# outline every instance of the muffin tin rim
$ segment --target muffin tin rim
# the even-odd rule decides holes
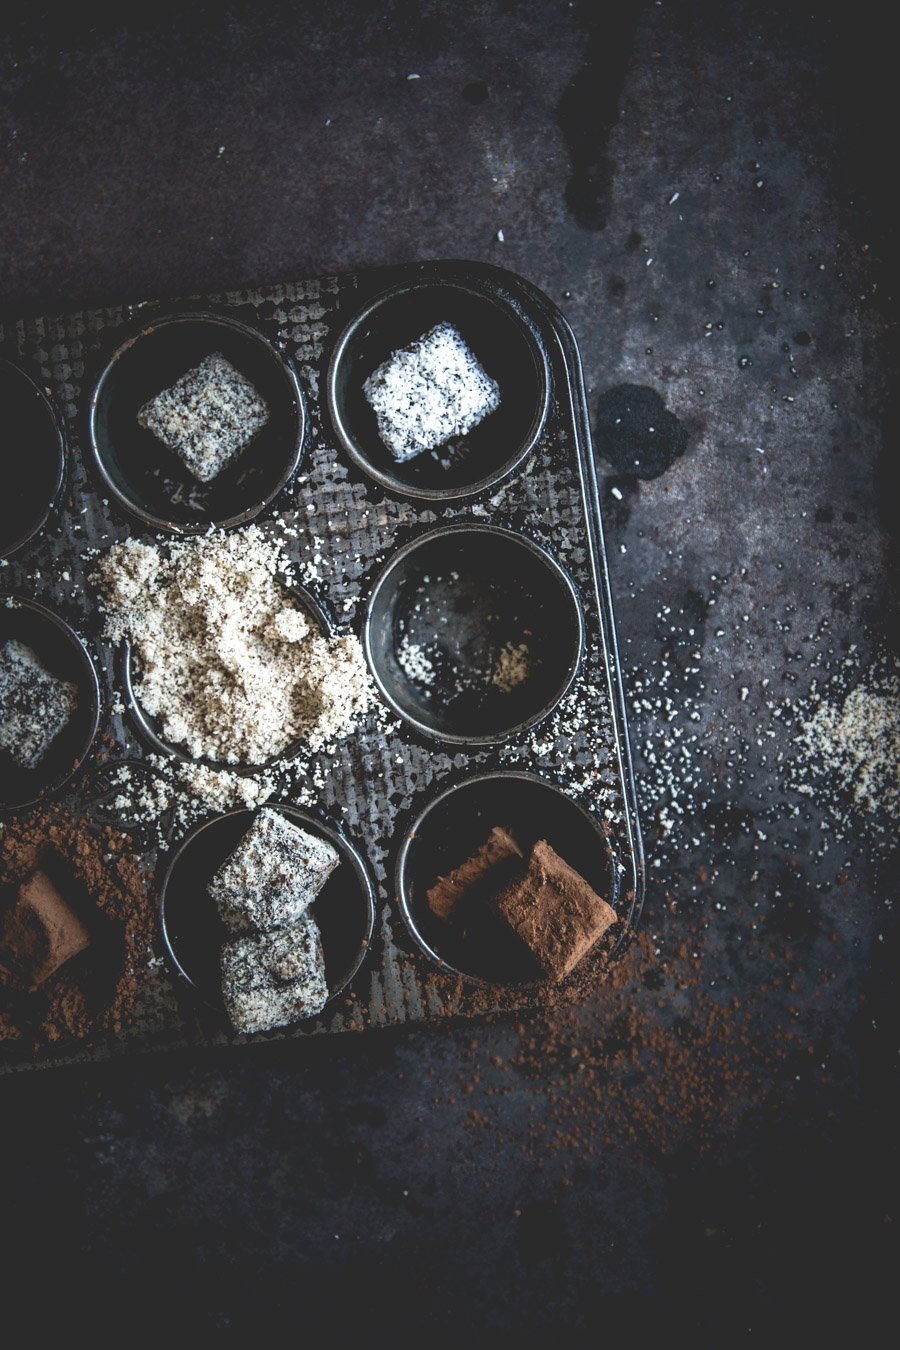
[[[57,464],[52,492],[41,515],[33,526],[18,536],[11,544],[0,548],[0,558],[11,558],[41,534],[46,527],[49,519],[58,502],[66,476],[66,465],[68,446],[64,419],[55,399],[20,363],[6,356],[0,356],[0,367],[4,367],[20,376],[31,386],[51,421],[55,435]]]
[[[65,772],[49,781],[32,796],[20,801],[0,801],[0,818],[13,812],[29,809],[58,791],[72,780],[88,759],[94,746],[99,729],[101,706],[100,686],[96,663],[85,642],[65,619],[38,601],[15,592],[1,592],[0,603],[4,609],[27,609],[43,621],[51,623],[75,652],[80,666],[79,683],[87,686],[89,709],[85,736],[81,739],[79,752]],[[80,710],[77,706],[73,717]]]
[[[240,776],[251,776],[265,771],[275,765],[295,758],[305,750],[302,741],[293,741],[284,751],[261,764],[212,760],[206,757],[195,757],[173,743],[167,742],[152,725],[150,716],[142,707],[134,686],[133,663],[133,644],[126,638],[119,645],[117,664],[125,706],[130,720],[141,739],[154,751],[184,764],[202,766],[213,770],[230,772]],[[335,635],[335,626],[327,609],[305,585],[293,583],[285,589],[299,600],[324,637],[330,638]]]
[[[285,814],[295,823],[320,834],[338,850],[342,861],[351,863],[365,903],[367,922],[358,955],[349,972],[333,990],[329,987],[328,998],[319,1016],[323,1016],[330,1003],[348,988],[359,972],[372,948],[377,917],[377,893],[366,854],[334,823],[326,820],[314,811],[290,802],[266,802],[265,807]],[[176,974],[180,984],[188,986],[194,998],[228,1022],[224,1007],[210,1001],[178,960],[171,942],[166,917],[166,898],[172,875],[186,850],[206,830],[236,816],[247,816],[249,823],[261,808],[236,807],[210,816],[195,824],[160,860],[163,869],[158,881],[159,893],[157,908],[163,945],[167,961]],[[297,1023],[270,1029],[283,1034],[289,1033]],[[266,1036],[268,1032],[240,1033],[232,1030],[233,1035]],[[303,1018],[296,1021],[308,1021],[312,1018]]]
[[[583,660],[586,634],[584,611],[578,589],[569,573],[549,547],[528,535],[493,522],[464,518],[427,526],[392,550],[369,584],[363,607],[363,648],[368,667],[381,698],[394,713],[401,718],[410,731],[432,743],[459,747],[470,746],[479,749],[501,746],[540,723],[554,711],[572,686]],[[574,656],[569,665],[566,677],[550,704],[545,703],[536,714],[497,734],[467,735],[434,731],[399,707],[388,693],[378,675],[371,647],[372,609],[381,587],[394,567],[430,539],[466,531],[508,538],[525,547],[545,565],[562,585],[572,602],[577,631]]]
[[[421,933],[412,912],[409,893],[405,880],[408,858],[417,838],[418,827],[440,804],[455,793],[472,785],[498,778],[531,783],[549,790],[564,799],[595,831],[599,842],[604,841],[609,859],[611,886],[610,897],[604,897],[616,912],[616,924],[623,926],[610,953],[610,958],[617,953],[634,925],[631,914],[620,913],[619,902],[622,892],[623,863],[612,830],[593,815],[589,810],[558,783],[534,771],[515,769],[494,768],[481,770],[473,774],[451,775],[450,780],[423,799],[423,804],[415,813],[409,812],[407,825],[396,853],[393,869],[394,892],[405,927],[419,951],[446,974],[462,978],[474,986],[482,988],[513,988],[521,992],[545,988],[554,983],[545,978],[519,981],[500,981],[473,974],[449,963],[430,946]]]
[[[406,281],[397,281],[369,299],[348,321],[334,342],[326,370],[324,404],[339,443],[353,464],[383,489],[397,496],[440,505],[450,505],[476,498],[496,489],[516,475],[534,451],[548,418],[551,393],[551,377],[545,345],[509,294],[503,294],[482,284],[475,278],[469,281],[452,276],[428,275],[423,264],[418,275]],[[452,287],[495,305],[520,325],[533,357],[538,375],[539,395],[535,414],[522,445],[496,471],[469,484],[445,488],[429,488],[405,481],[400,475],[372,464],[367,455],[361,453],[345,424],[336,390],[339,367],[354,333],[374,311],[395,297],[436,287]],[[498,280],[502,284],[503,277],[518,281],[514,274],[496,268]]]
[[[192,537],[216,530],[228,531],[248,525],[272,504],[295,476],[302,461],[309,430],[309,417],[304,392],[292,359],[259,327],[227,308],[206,304],[201,308],[191,308],[173,303],[116,330],[115,345],[111,352],[106,346],[98,353],[91,373],[90,394],[85,409],[86,436],[85,455],[95,476],[129,518],[137,520],[145,527],[174,536]],[[139,344],[141,339],[170,324],[192,321],[221,325],[254,342],[267,351],[282,372],[296,405],[297,439],[286,466],[275,487],[262,498],[236,514],[223,519],[192,524],[175,522],[144,509],[123,494],[107,471],[97,440],[97,416],[103,388],[122,358]]]

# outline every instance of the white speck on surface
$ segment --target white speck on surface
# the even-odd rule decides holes
[[[410,680],[421,685],[429,686],[434,683],[435,674],[434,665],[421,645],[410,642],[409,635],[404,634],[398,647],[397,654],[398,664]]]

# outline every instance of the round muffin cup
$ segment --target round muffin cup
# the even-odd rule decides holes
[[[261,771],[270,765],[294,757],[303,746],[299,742],[288,746],[281,754],[274,756],[264,764],[248,764],[219,761],[191,756],[181,745],[164,739],[157,719],[150,716],[141,706],[137,690],[139,680],[135,668],[135,656],[130,643],[126,642],[123,647],[121,661],[121,675],[128,713],[142,736],[154,750],[189,764],[203,764],[213,769],[250,774]],[[305,588],[293,586],[290,593],[301,605],[307,616],[323,636],[331,636],[332,626],[323,607]]]
[[[327,378],[328,409],[337,435],[350,460],[391,493],[415,498],[447,502],[484,493],[515,473],[533,450],[546,420],[549,398],[549,374],[546,354],[535,332],[516,307],[500,293],[447,280],[393,287],[375,300],[348,325],[335,346]],[[488,376],[499,385],[500,405],[468,432],[441,446],[398,461],[381,439],[375,414],[364,393],[363,384],[381,364],[446,320],[453,326]]]
[[[99,685],[93,662],[80,638],[61,618],[36,602],[16,596],[0,596],[0,648],[9,640],[18,641],[31,649],[44,669],[58,679],[75,685],[77,689],[77,706],[68,721],[50,743],[39,762],[32,768],[26,768],[8,751],[0,749],[0,810],[20,809],[31,805],[68,782],[89,754],[99,724]]]
[[[619,869],[611,841],[597,819],[553,783],[526,772],[498,771],[475,775],[458,784],[445,788],[420,811],[402,842],[396,861],[395,879],[397,898],[405,922],[418,947],[443,970],[485,984],[537,984],[533,965],[501,928],[501,921],[488,915],[463,935],[456,926],[432,912],[427,896],[428,889],[475,853],[497,825],[510,831],[526,858],[533,844],[543,838],[613,909],[617,906]]]
[[[254,812],[239,808],[195,827],[176,849],[166,867],[160,890],[162,928],[167,954],[176,972],[204,1003],[226,1017],[221,991],[219,956],[221,945],[230,935],[205,887],[216,871],[237,846],[253,822]],[[309,911],[321,933],[329,1001],[341,993],[356,975],[371,945],[375,921],[375,890],[363,855],[337,830],[301,808],[280,803],[273,808],[294,825],[330,843],[340,855],[340,862],[312,903]]]
[[[476,745],[501,742],[544,718],[565,693],[576,673],[583,644],[583,616],[572,580],[546,550],[529,539],[492,525],[453,523],[418,537],[394,554],[374,584],[368,601],[364,631],[365,652],[374,678],[387,703],[421,734],[447,743]]]
[[[47,394],[21,369],[5,360],[0,360],[0,415],[3,427],[5,477],[4,491],[0,500],[0,556],[8,556],[28,543],[43,528],[56,501],[63,481],[65,461],[65,439],[62,424]]]
[[[260,332],[230,317],[203,312],[169,314],[149,322],[117,349],[100,377],[90,402],[89,435],[94,466],[105,488],[125,511],[151,528],[184,534],[206,533],[211,527],[230,528],[249,523],[274,499],[298,468],[305,434],[305,406],[295,371]],[[218,351],[254,386],[268,408],[268,421],[239,454],[208,483],[199,483],[177,454],[138,422],[138,413],[145,404]]]

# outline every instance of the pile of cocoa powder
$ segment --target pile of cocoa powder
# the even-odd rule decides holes
[[[152,882],[127,836],[108,826],[72,818],[62,806],[49,806],[0,826],[0,906],[14,904],[19,884],[39,867],[51,874],[64,897],[84,922],[92,938],[88,948],[66,963],[36,989],[27,991],[0,979],[0,1041],[36,1050],[70,1040],[83,1040],[101,1032],[118,1032],[126,1025],[138,991],[153,976],[151,959],[155,917]]]

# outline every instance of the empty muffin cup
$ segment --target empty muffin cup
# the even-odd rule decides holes
[[[42,529],[57,499],[64,476],[65,444],[62,426],[46,393],[21,368],[0,359],[0,415],[2,419],[5,475],[4,490],[0,498],[0,556],[7,556],[27,543]]]
[[[252,824],[254,813],[241,808],[210,820],[194,829],[175,850],[165,871],[161,886],[162,929],[168,955],[178,975],[190,985],[201,1001],[226,1016],[221,987],[220,948],[228,935],[206,886],[225,859],[233,852]],[[329,1002],[340,993],[356,975],[370,947],[375,924],[375,890],[364,857],[338,830],[298,807],[279,803],[274,809],[293,825],[330,843],[341,859],[308,910],[321,934]]]
[[[123,509],[150,527],[188,535],[246,524],[276,497],[296,470],[302,451],[305,426],[304,402],[296,375],[290,365],[262,334],[230,316],[188,311],[152,319],[117,349],[99,379],[90,403],[90,444],[95,467],[105,487]]]
[[[611,841],[598,819],[554,784],[525,772],[499,771],[476,775],[441,791],[418,814],[403,841],[397,858],[395,879],[398,900],[406,925],[419,947],[444,970],[490,984],[528,984],[541,978],[529,952],[482,901],[486,889],[503,884],[539,840],[544,840],[613,910],[617,906],[619,867]],[[451,913],[436,888],[449,876],[452,887],[461,867],[483,850],[487,841],[499,841],[490,858],[492,870],[473,880],[470,874],[449,898],[460,906]]]
[[[8,594],[0,599],[0,810],[29,806],[68,781],[87,757],[96,734],[99,718],[99,686],[94,666],[83,643],[63,620],[38,603]]]
[[[209,759],[199,759],[188,752],[184,745],[166,738],[162,723],[164,719],[150,715],[143,707],[140,700],[140,659],[130,642],[123,644],[121,663],[121,675],[127,710],[141,735],[153,749],[187,763],[202,763],[212,768],[249,773],[258,771],[273,763],[294,757],[301,748],[299,743],[292,744],[263,764],[220,762]],[[323,636],[329,636],[332,630],[328,616],[316,599],[304,587],[292,586],[290,593],[311,623]]]
[[[367,606],[364,641],[368,662],[383,698],[418,732],[449,743],[485,744],[502,741],[546,716],[565,693],[577,671],[583,640],[583,617],[572,581],[548,552],[531,540],[498,527],[458,523],[439,528],[408,543],[394,554],[374,584]]]
[[[327,382],[328,407],[338,438],[351,460],[387,490],[409,497],[448,501],[483,493],[510,476],[524,463],[536,444],[547,415],[549,388],[547,356],[535,329],[501,290],[446,279],[396,286],[379,297],[351,322],[339,339],[332,355]],[[398,359],[412,369],[412,384],[398,381],[383,392],[389,406],[373,407],[371,381]],[[422,432],[427,448],[412,453],[406,434],[415,422],[429,421],[430,433]],[[440,350],[426,361],[436,328],[446,335]],[[451,361],[451,369],[441,372],[440,359]],[[393,432],[385,431],[385,422],[394,424]]]

